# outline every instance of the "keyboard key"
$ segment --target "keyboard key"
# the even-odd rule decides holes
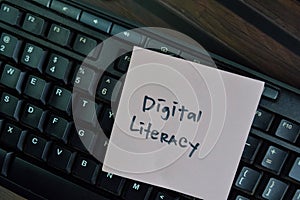
[[[254,160],[254,159],[259,147],[260,147],[261,143],[259,140],[251,136],[248,136],[245,147],[243,152],[242,157],[246,162],[252,163]]]
[[[57,169],[61,170],[67,173],[70,173],[71,171],[72,163],[74,158],[74,154],[70,151],[64,148],[57,145],[53,145],[50,151],[48,159],[48,164],[53,167]]]
[[[24,153],[37,159],[41,160],[46,161],[46,154],[47,148],[46,148],[48,145],[47,140],[44,139],[35,135],[31,134],[29,134],[26,139],[25,142],[24,149]]]
[[[270,87],[266,86],[265,85],[264,90],[262,94],[262,96],[270,99],[275,100],[277,99],[279,95],[279,91]]]
[[[48,7],[50,6],[51,0],[31,0],[38,3],[41,5]]]
[[[176,197],[173,197],[168,194],[164,192],[158,192],[156,196],[155,200],[177,200],[180,198]]]
[[[264,199],[271,200],[282,200],[286,191],[288,187],[289,186],[285,183],[273,178],[271,178],[268,183],[264,191],[263,192],[262,196]]]
[[[247,198],[240,195],[238,195],[235,200],[251,200]]]
[[[152,190],[152,188],[145,184],[133,181],[130,181],[129,184],[128,184],[124,194],[124,199],[127,200],[133,200],[131,199],[140,200],[147,200],[149,197]]]
[[[0,148],[0,172],[1,172],[5,159],[6,155],[6,151],[4,151],[4,150]]]
[[[24,108],[23,113],[21,119],[22,122],[34,128],[36,128],[40,130],[42,130],[43,115],[43,113],[44,113],[42,109],[38,107],[31,104],[27,103]]]
[[[16,90],[20,93],[21,93],[21,86],[23,81],[24,73],[20,72],[22,71],[12,66],[7,64],[7,66],[6,64],[2,73],[0,81],[1,83],[2,84]]]
[[[94,70],[93,70],[88,67],[84,66],[80,66],[76,74],[75,73],[74,82],[74,86],[77,88],[79,88],[90,94],[94,93],[95,81],[96,74]]]
[[[22,129],[12,124],[8,123],[7,123],[2,131],[2,133],[0,139],[1,143],[7,146],[8,147],[16,150],[17,148],[21,149],[20,145],[18,148],[18,143],[22,133]]]
[[[276,131],[275,135],[282,138],[294,143],[297,139],[299,135],[300,127],[300,126],[294,123],[288,121],[284,119],[282,119]]]
[[[261,165],[275,172],[275,173],[279,173],[287,157],[288,153],[284,151],[273,146],[270,146],[267,151],[264,158],[263,159]]]
[[[180,54],[180,50],[156,40],[150,39],[146,45],[146,48],[153,49],[159,52],[170,55],[178,55]]]
[[[33,45],[29,43],[27,43],[24,50],[21,60],[22,63],[30,67],[35,69],[39,69],[39,71],[42,71],[43,62],[45,58],[45,54],[46,55],[43,49],[35,45]]]
[[[45,23],[44,19],[41,18],[37,16],[33,15],[29,13],[27,13],[24,20],[22,27],[25,30],[33,34],[38,35],[42,35],[43,31],[43,30]]]
[[[37,194],[46,199],[65,199],[80,200],[84,199],[95,200],[109,200],[99,194],[95,193],[64,178],[59,175],[56,175],[48,171],[33,164],[23,160],[19,158],[16,158],[11,161],[11,166],[8,171],[7,178],[18,185],[22,186],[24,188]]]
[[[46,125],[45,132],[46,133],[58,139],[63,141],[63,142],[67,143],[67,139],[71,128],[71,123],[69,122],[65,119],[61,117],[51,114],[49,118],[45,121],[47,121]]]
[[[123,40],[127,41],[134,44],[142,44],[145,39],[145,36],[141,35],[141,34],[131,30],[129,30],[126,28],[122,26],[115,24],[114,24],[111,31],[111,35],[114,35],[119,38]]]
[[[76,160],[74,164],[73,170],[72,172],[74,176],[86,182],[91,184],[95,184],[96,180],[96,177],[100,167],[97,164],[97,163],[90,159],[80,156],[76,159]]]
[[[72,93],[68,90],[59,86],[54,86],[54,87],[52,90],[52,91],[48,104],[60,110],[69,114],[70,114],[72,99]]]
[[[259,109],[256,112],[255,117],[253,122],[253,126],[260,129],[264,131],[268,131],[274,118],[274,115],[266,111]]]
[[[300,200],[300,189],[298,189],[295,193],[295,194],[292,200]]]
[[[115,68],[119,71],[123,72],[124,74],[127,70],[130,62],[131,57],[131,53],[125,53],[125,54],[121,56],[118,60],[116,66],[115,64]]]
[[[295,163],[294,163],[292,168],[290,172],[289,173],[289,177],[290,177],[298,181],[299,183],[300,181],[300,157],[298,157],[295,161]]]
[[[125,179],[119,176],[109,173],[105,172],[101,172],[97,183],[97,187],[99,187],[109,192],[119,196],[119,194],[120,196],[125,182]]]
[[[70,143],[73,147],[78,149],[82,151],[87,151],[91,152],[93,150],[96,140],[96,135],[91,131],[87,129],[82,128],[78,128],[78,131],[75,131],[71,137],[70,139]]]
[[[98,57],[99,52],[99,48],[95,48],[97,45],[97,41],[89,37],[85,36],[81,34],[78,34],[76,37],[76,38],[73,45],[73,50],[77,52],[86,56],[88,56],[95,59]],[[92,52],[90,51],[95,50]]]
[[[1,34],[0,45],[0,55],[3,55],[9,58],[12,58],[16,63],[18,60],[18,56],[21,43],[17,38],[9,34],[3,33]]]
[[[70,17],[74,19],[79,20],[79,17],[81,13],[81,10],[72,6],[69,5],[56,0],[53,0],[51,4],[50,8],[60,13]]]
[[[87,12],[83,12],[80,18],[80,22],[81,22],[98,30],[102,31],[106,33],[109,33],[110,29],[112,25],[112,22],[109,21],[99,17],[91,14]]]
[[[178,56],[180,57],[193,62],[198,63],[209,66],[214,67],[216,66],[214,62],[210,57],[208,54],[201,53],[199,52],[195,52],[195,54],[192,54],[188,52],[182,51],[180,55]]]
[[[30,75],[27,80],[24,91],[24,94],[37,100],[39,100],[45,103],[45,99],[48,89],[48,85],[45,80],[42,79],[38,77],[31,75]]]
[[[261,173],[258,172],[247,167],[243,167],[235,183],[235,186],[252,194],[253,194],[258,183],[261,177]]]
[[[1,5],[0,16],[0,20],[7,23],[11,25],[17,25],[20,15],[20,11],[18,9],[4,3]]]
[[[102,107],[102,104],[97,104],[94,102],[86,98],[80,97],[78,96],[76,99],[76,104],[75,111],[73,117],[80,120],[93,125],[94,127],[98,122],[98,114]]]
[[[112,128],[114,121],[114,114],[111,109],[111,108],[106,107],[104,110],[104,111],[101,118],[100,124],[102,129],[107,136],[109,136],[111,134]]]
[[[71,31],[68,29],[58,25],[54,24],[52,24],[48,34],[47,38],[51,41],[62,46],[66,46],[68,45],[71,34]]]
[[[0,104],[0,113],[4,114],[12,118],[18,119],[16,118],[18,117],[16,113],[18,104],[19,104],[19,99],[12,95],[4,92],[5,93],[2,93]]]
[[[104,75],[101,80],[99,88],[97,93],[99,97],[103,98],[103,99],[111,102],[115,102],[116,101],[121,88],[121,82],[115,79],[108,76]]]
[[[55,54],[51,54],[46,70],[45,69],[46,74],[47,74],[53,77],[61,80],[67,83],[68,79],[68,77],[71,67],[71,62],[66,58],[62,56]]]

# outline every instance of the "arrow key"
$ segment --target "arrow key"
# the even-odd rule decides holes
[[[50,8],[60,13],[70,17],[74,19],[78,20],[81,13],[81,10],[79,9],[64,3],[56,0],[53,0],[51,4],[51,6]]]
[[[168,194],[164,192],[158,192],[156,196],[155,200],[177,200],[180,198],[178,197],[173,197]]]
[[[86,12],[83,12],[80,18],[80,22],[81,22],[87,25],[97,29],[98,30],[102,31],[106,33],[109,33],[110,29],[112,25],[112,22],[109,21],[99,17]]]

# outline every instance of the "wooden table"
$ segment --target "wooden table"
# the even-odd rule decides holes
[[[154,26],[172,28],[177,25],[175,21],[170,25],[170,20],[162,13],[155,13],[161,6],[154,7],[149,10],[145,5],[152,1],[163,2],[162,4],[187,20],[196,27],[213,37],[230,51],[236,53],[239,58],[235,60],[246,60],[243,64],[261,72],[298,88],[300,88],[300,7],[300,2],[296,0],[245,0],[241,1],[221,0],[134,0],[80,0],[88,4],[95,5],[124,18],[140,23],[146,26]],[[251,22],[243,17],[243,13],[238,13],[239,9],[232,9],[225,4],[235,5],[232,2],[243,5],[237,5],[245,8],[254,15],[258,16],[257,21]],[[281,35],[287,36],[292,40],[287,42]],[[261,23],[261,16],[265,19],[266,25]],[[226,53],[225,51],[216,52],[221,55]],[[212,47],[204,47],[210,51]],[[271,25],[270,29],[267,25]]]

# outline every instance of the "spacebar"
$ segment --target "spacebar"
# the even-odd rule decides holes
[[[86,189],[69,181],[51,173],[37,166],[30,164],[30,163],[19,158],[14,158],[8,170],[7,178],[12,181],[21,186],[47,199],[71,199],[108,200],[108,199]]]

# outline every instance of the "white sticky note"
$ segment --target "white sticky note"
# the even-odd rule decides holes
[[[110,140],[103,165],[103,170],[121,176],[166,188],[206,200],[218,200],[227,199],[243,150],[263,89],[264,83],[259,81],[180,59],[141,48],[135,47],[132,56],[119,104]]]

